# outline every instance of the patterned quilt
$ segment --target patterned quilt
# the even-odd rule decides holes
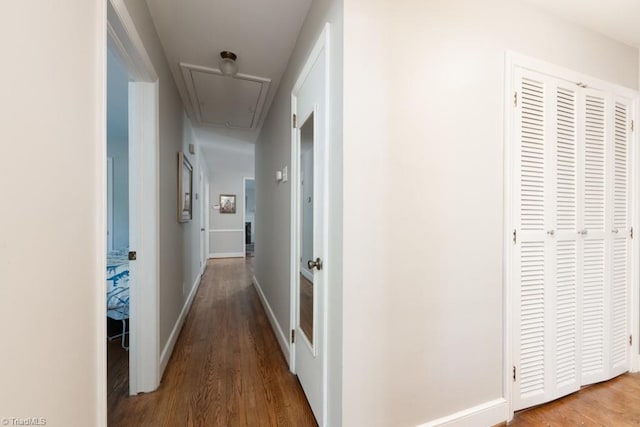
[[[128,248],[121,249],[109,252],[107,256],[107,316],[113,319],[118,320],[129,318],[129,271]]]

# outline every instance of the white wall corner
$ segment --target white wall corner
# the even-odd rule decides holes
[[[160,361],[160,378],[161,380],[167,366],[185,321],[186,317],[189,312],[200,285],[202,276],[206,268],[206,264],[204,264],[201,269],[192,286],[188,296],[185,302],[178,318],[175,323],[169,338],[162,351]]]
[[[287,365],[290,365],[290,347],[288,338],[288,335],[284,333],[279,323],[278,322],[272,309],[262,290],[257,278],[254,275],[252,281],[260,298],[262,304],[279,343],[280,347],[287,362]]]
[[[458,412],[420,425],[417,427],[438,427],[442,426],[451,427],[466,427],[493,426],[507,421],[508,404],[504,398],[499,398]]]
[[[210,253],[208,256],[209,259],[230,258],[244,258],[246,253],[242,252],[226,252],[224,253]]]

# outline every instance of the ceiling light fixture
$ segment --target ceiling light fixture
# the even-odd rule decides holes
[[[237,73],[238,67],[236,63],[237,55],[230,51],[221,51],[220,54],[221,59],[219,63],[219,68],[222,73],[227,76],[233,76]]]

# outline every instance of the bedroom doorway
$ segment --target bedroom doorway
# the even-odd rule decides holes
[[[119,0],[108,0],[108,54],[120,63],[127,80],[125,95],[120,94],[120,102],[117,110],[121,117],[124,109],[127,123],[123,133],[127,143],[125,151],[127,159],[126,167],[114,172],[114,187],[116,178],[126,176],[127,195],[122,197],[128,204],[128,208],[120,220],[122,229],[128,230],[127,240],[113,245],[117,253],[112,253],[107,270],[107,291],[116,293],[117,299],[108,293],[107,314],[111,318],[116,308],[120,313],[121,334],[119,345],[126,354],[123,362],[128,364],[128,372],[115,383],[129,395],[153,391],[159,386],[160,378],[159,321],[159,256],[158,235],[159,231],[158,134],[158,77],[123,1]],[[110,280],[114,275],[118,278],[117,284]],[[108,86],[107,101],[111,94]]]
[[[130,312],[130,285],[134,280],[130,273],[128,255],[130,245],[129,196],[129,134],[128,95],[129,75],[123,63],[117,55],[114,47],[110,44],[107,54],[107,231],[106,286],[106,324],[108,345],[107,350],[107,367],[109,388],[109,396],[128,393]]]

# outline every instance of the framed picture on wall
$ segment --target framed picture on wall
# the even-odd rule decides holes
[[[178,152],[178,208],[177,217],[179,223],[184,223],[192,220],[192,206],[193,184],[193,167],[183,152]]]
[[[220,194],[220,214],[236,214],[236,195],[228,194]]]

